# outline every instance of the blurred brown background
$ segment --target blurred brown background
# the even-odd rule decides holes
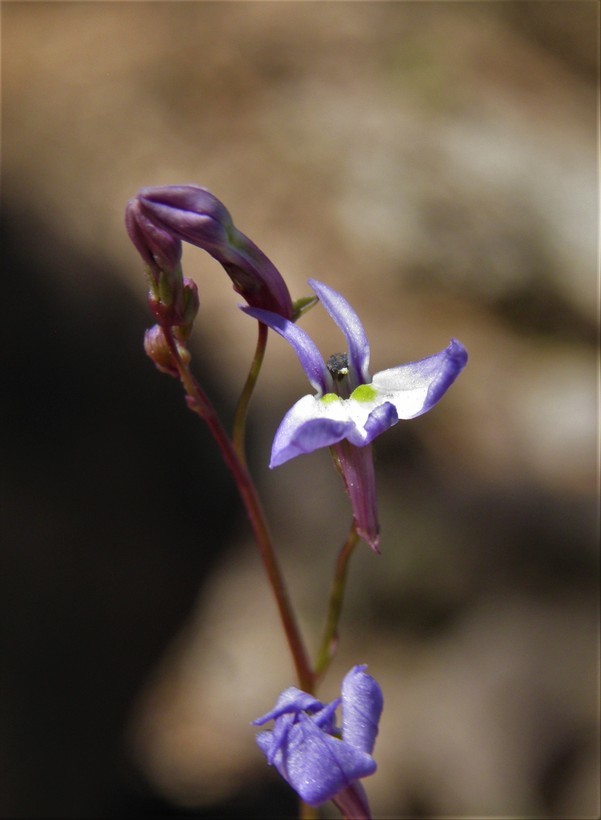
[[[4,420],[3,425],[3,739],[0,813],[4,817],[215,816],[293,817],[296,803],[258,753],[249,720],[266,711],[293,674],[267,586],[231,482],[202,426],[184,409],[178,384],[154,371],[141,348],[148,323],[142,267],[123,230],[123,206],[140,186],[187,182],[205,185],[225,202],[237,223],[281,269],[295,298],[305,293],[311,275],[342,291],[360,311],[372,343],[372,370],[432,354],[457,335],[470,351],[470,365],[440,406],[421,419],[399,425],[376,443],[383,555],[361,548],[353,561],[340,652],[322,694],[331,698],[349,666],[364,661],[385,689],[385,710],[376,751],[380,770],[366,784],[376,817],[598,817],[598,525],[596,472],[598,3],[517,2],[513,3],[246,2],[2,3]],[[265,467],[271,438],[286,408],[308,388],[298,363],[283,341],[273,338],[251,413],[251,457],[309,644],[318,638],[334,557],[349,524],[349,505],[323,452],[271,472]],[[254,325],[238,313],[229,280],[211,259],[192,249],[185,254],[185,271],[198,281],[202,305],[193,341],[197,372],[229,419],[254,345]],[[318,308],[303,321],[326,355],[341,349],[336,330]]]

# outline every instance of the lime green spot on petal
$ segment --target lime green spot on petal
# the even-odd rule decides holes
[[[376,390],[370,385],[364,384],[358,386],[351,394],[350,398],[359,402],[370,402],[375,400],[378,394]]]
[[[321,403],[330,404],[336,401],[341,401],[340,397],[334,393],[327,393],[320,398]]]

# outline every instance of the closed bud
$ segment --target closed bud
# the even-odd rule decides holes
[[[130,200],[127,205],[125,222],[127,231],[131,240],[146,264],[151,281],[151,286],[158,297],[161,275],[170,280],[181,279],[181,267],[182,245],[180,240],[169,231],[146,216],[142,209],[138,197]]]
[[[282,277],[273,264],[255,244],[235,227],[227,209],[215,196],[205,189],[194,185],[143,188],[133,202],[132,213],[141,214],[157,228],[157,238],[161,239],[167,234],[177,241],[186,241],[204,250],[220,262],[232,280],[235,289],[251,306],[268,310],[288,319],[293,318],[293,307],[288,289]],[[154,249],[148,250],[149,241],[146,237],[146,262]],[[142,254],[135,231],[130,236]],[[141,225],[136,218],[136,229]]]
[[[144,341],[145,352],[154,363],[158,370],[173,377],[179,377],[178,367],[170,348],[165,337],[163,329],[160,325],[155,325],[145,332]],[[179,342],[176,337],[175,341],[179,357],[186,366],[190,361],[190,354],[184,345]]]
[[[194,281],[184,276],[183,283],[183,306],[181,320],[178,324],[181,333],[186,339],[191,331],[193,323],[199,309],[199,302],[198,289]]]

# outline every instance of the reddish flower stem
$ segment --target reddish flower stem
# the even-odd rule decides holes
[[[178,371],[181,383],[185,390],[189,407],[200,416],[207,425],[223,456],[225,462],[232,474],[248,516],[265,570],[276,601],[279,613],[295,667],[299,688],[307,692],[312,692],[315,678],[292,608],[287,589],[275,553],[272,540],[261,504],[253,481],[243,460],[243,455],[238,453],[234,444],[227,434],[205,392],[198,383],[181,357],[171,327],[163,326],[163,331]]]

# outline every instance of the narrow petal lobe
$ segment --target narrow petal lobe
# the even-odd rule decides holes
[[[370,349],[368,340],[363,326],[358,316],[354,310],[342,295],[320,282],[310,278],[309,283],[317,295],[330,316],[343,332],[347,340],[349,363],[352,375],[351,384],[351,389],[370,381],[369,368]]]
[[[321,354],[310,336],[303,330],[291,321],[273,312],[257,308],[241,307],[243,312],[265,324],[280,335],[290,344],[297,355],[302,366],[311,384],[319,395],[326,393],[331,387],[331,380]]]

